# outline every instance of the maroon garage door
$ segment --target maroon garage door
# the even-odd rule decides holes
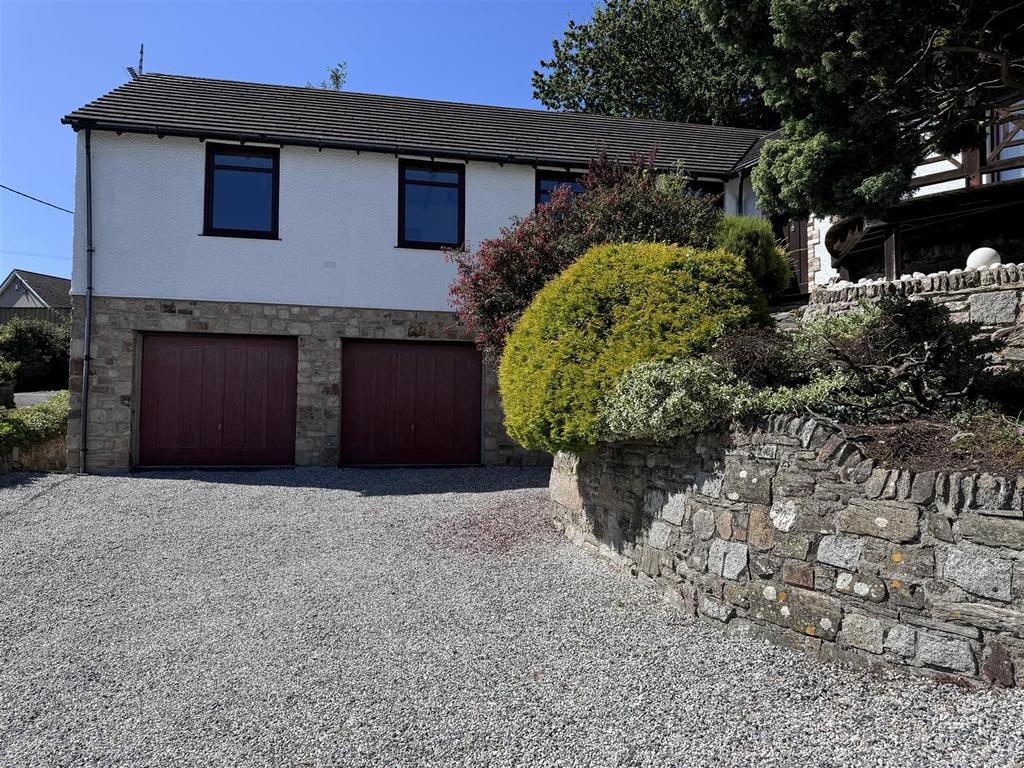
[[[281,465],[294,463],[297,347],[294,339],[255,337],[156,335],[143,338],[139,457],[142,465]]]
[[[481,356],[471,346],[456,344],[347,341],[343,342],[342,373],[341,461],[345,464],[475,464],[481,461]]]

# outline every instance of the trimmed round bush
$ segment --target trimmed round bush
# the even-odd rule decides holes
[[[757,283],[768,296],[775,295],[786,289],[791,281],[792,274],[790,262],[786,255],[776,242],[775,234],[770,223],[764,219],[740,216],[724,216],[717,225],[714,239],[715,245],[742,258]]]
[[[707,351],[719,336],[750,326],[770,324],[766,301],[739,257],[722,250],[703,251],[665,244],[640,243],[596,246],[538,293],[513,330],[499,364],[499,379],[509,435],[526,448],[550,451],[587,449],[601,441],[602,400],[613,395],[620,377],[639,363],[691,357]]]

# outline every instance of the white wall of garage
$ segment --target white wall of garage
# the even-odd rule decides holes
[[[398,159],[391,155],[298,147],[281,148],[279,241],[202,236],[206,146],[196,139],[96,132],[92,133],[94,244],[94,292],[103,296],[274,303],[422,310],[450,310],[448,290],[456,271],[440,251],[397,248]],[[466,173],[466,238],[470,246],[496,234],[513,216],[527,214],[534,204],[535,174],[533,167],[470,161]],[[85,215],[75,217],[72,293],[85,293]],[[84,131],[78,134],[77,212],[85,212]]]

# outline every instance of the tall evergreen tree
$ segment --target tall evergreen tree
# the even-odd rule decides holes
[[[542,61],[533,75],[534,97],[551,109],[743,127],[776,127],[779,120],[773,111],[765,106],[747,66],[739,55],[717,45],[688,0],[610,0],[595,9],[592,20],[582,23],[570,21],[561,39],[553,40],[553,58]]]

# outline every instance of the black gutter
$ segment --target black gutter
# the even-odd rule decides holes
[[[317,138],[303,138],[274,135],[211,130],[194,130],[128,123],[106,123],[90,119],[74,118],[62,118],[62,123],[70,126],[75,130],[88,129],[118,133],[133,133],[149,135],[208,139],[218,139],[232,142],[269,144],[281,146],[296,146],[333,149],[430,158],[439,158],[531,166],[576,167],[587,167],[591,159],[559,159],[490,154],[444,149],[409,146],[340,141]],[[735,177],[735,172],[710,171],[687,166],[684,170],[688,175],[711,177],[725,181]],[[664,169],[675,168],[674,164]]]
[[[79,473],[87,472],[86,465],[88,422],[88,405],[91,359],[91,338],[93,283],[93,253],[92,184],[91,128],[85,128],[85,141],[86,245],[86,287],[84,317],[83,359],[80,420]]]

